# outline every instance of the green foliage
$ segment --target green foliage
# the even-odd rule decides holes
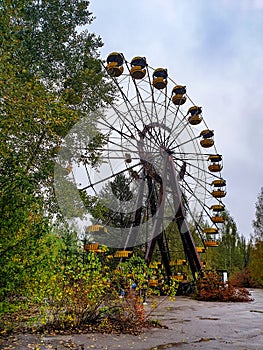
[[[263,287],[263,240],[257,240],[252,249],[251,254],[251,262],[249,266],[251,272],[251,276],[259,285],[259,286]]]
[[[119,264],[118,269],[120,272],[121,270],[120,277],[125,280],[126,284],[126,289],[130,289],[133,282],[136,282],[137,288],[142,290],[142,289],[146,288],[148,279],[149,271],[149,270],[145,262],[141,257],[135,255],[131,257],[131,258],[124,262]]]
[[[243,271],[248,265],[250,257],[250,247],[247,243],[244,237],[238,234],[237,229],[235,222],[229,213],[225,213],[225,221],[222,225],[221,234],[219,241],[219,246],[215,248],[208,248],[206,258],[206,269],[213,269],[226,270],[230,275],[238,271]]]
[[[47,301],[42,307],[42,324],[46,327],[51,326],[56,329],[67,329],[79,327],[82,324],[89,323],[98,317],[99,307],[102,304],[105,297],[109,292],[110,285],[108,279],[108,274],[102,271],[102,266],[98,258],[91,252],[84,263],[79,256],[73,257],[68,261],[66,265],[62,265],[60,270],[52,276],[50,283],[50,288],[46,296]]]
[[[257,199],[256,206],[255,216],[255,220],[253,220],[254,234],[255,241],[256,240],[263,240],[263,187],[262,187]]]
[[[119,174],[115,177],[114,181],[110,183],[110,185],[112,192],[119,201],[128,201],[132,199],[133,195],[130,189],[130,180],[126,178],[123,174]]]
[[[49,272],[38,269],[34,279],[29,280],[17,296],[10,298],[8,306],[5,302],[1,303],[2,322],[0,328],[3,333],[14,330],[19,331],[41,331],[50,330],[58,332],[86,328],[96,329],[100,331],[131,332],[138,332],[145,325],[146,317],[140,296],[132,293],[130,287],[131,275],[138,277],[139,283],[144,283],[140,275],[143,270],[138,266],[142,264],[140,259],[135,259],[132,263],[122,264],[122,269],[117,271],[111,270],[104,265],[98,255],[93,253],[79,252],[66,256],[63,244],[56,259],[51,259],[48,263],[51,268]],[[123,299],[119,299],[120,289],[123,285],[123,278],[126,283],[125,287],[126,293]]]
[[[74,232],[66,231],[47,236],[45,240],[41,240],[36,254],[36,258],[31,261],[30,274],[23,275],[23,283],[17,290],[16,294],[11,294],[0,302],[0,310],[2,321],[0,328],[2,333],[13,331],[51,331],[61,332],[80,329],[91,329],[106,332],[121,332],[138,333],[149,322],[142,304],[146,297],[156,294],[154,290],[148,287],[148,279],[151,278],[150,272],[142,258],[134,256],[125,262],[118,264],[117,269],[111,269],[102,255],[84,252],[78,246]],[[178,281],[173,281],[170,285],[164,284],[158,294],[175,295],[178,287]],[[122,289],[124,293],[123,298],[119,298]],[[132,290],[132,284],[136,282],[136,288]]]
[[[52,266],[52,259],[56,259],[56,255],[59,248],[56,246],[55,237],[49,233],[50,229],[49,224],[36,204],[29,203],[27,207],[18,208],[12,216],[4,222],[4,217],[1,229],[1,236],[0,259],[1,263],[0,288],[0,300],[3,300],[10,295],[15,295],[20,293],[31,281],[36,279],[38,275],[45,271],[49,276],[49,270]],[[12,210],[16,207],[12,205]]]
[[[0,263],[2,267],[0,279],[0,295],[1,301],[19,293],[34,295],[39,277],[43,281],[48,281],[57,256],[64,243],[53,234],[50,223],[55,218],[50,215],[55,213],[57,218],[58,207],[54,198],[53,187],[54,160],[64,137],[75,123],[92,111],[108,103],[112,96],[112,86],[106,81],[98,59],[98,49],[102,46],[101,39],[81,27],[91,23],[92,16],[88,9],[89,2],[83,0],[73,1],[52,0],[48,1],[35,1],[15,0],[1,2],[0,23],[1,32],[0,45],[0,109],[1,113],[0,132],[0,163],[1,169],[0,182]],[[99,133],[89,146],[90,162],[94,165],[99,160],[94,148],[101,140]],[[74,103],[68,100],[66,91],[73,93]]]
[[[23,68],[25,79],[32,75],[37,76],[44,80],[49,89],[67,95],[67,91],[70,91],[74,99],[88,110],[93,110],[109,101],[111,87],[103,78],[103,74],[98,58],[98,50],[102,45],[101,38],[88,31],[87,26],[92,23],[93,18],[89,8],[89,2],[84,0],[75,1],[71,0],[67,1],[58,0],[40,1],[15,0],[2,2],[1,22],[3,49],[7,46],[11,51],[14,66],[18,64]],[[67,101],[71,104],[76,105],[71,101]]]
[[[130,201],[133,199],[133,194],[131,188],[131,180],[122,174],[118,174],[113,181],[108,182],[102,189],[99,194],[97,205],[101,207],[102,214],[99,210],[98,212],[93,211],[93,215],[95,219],[100,219],[102,223],[109,223],[113,226],[122,228],[129,227],[132,223],[132,217],[131,213],[133,209]]]
[[[73,125],[89,111],[104,105],[110,100],[111,87],[105,80],[101,71],[98,75],[99,60],[97,50],[101,45],[101,40],[94,35],[84,31],[80,32],[78,27],[89,23],[93,20],[86,1],[67,1],[55,0],[46,2],[26,1],[3,2],[0,18],[2,38],[0,70],[1,112],[0,138],[1,156],[1,167],[5,170],[7,175],[5,179],[12,180],[14,174],[23,177],[30,175],[39,195],[43,195],[43,186],[47,189],[52,190],[53,160],[62,139],[68,132]],[[74,91],[81,92],[81,101],[77,108],[65,100],[64,91],[68,89],[69,84]],[[95,149],[90,144],[90,150],[93,163],[97,161]],[[11,184],[5,183],[6,188]]]
[[[263,187],[262,187],[257,199],[256,206],[255,216],[255,220],[253,221],[254,233],[252,240],[251,257],[251,262],[249,266],[251,273],[252,278],[257,282],[259,286],[263,287]]]

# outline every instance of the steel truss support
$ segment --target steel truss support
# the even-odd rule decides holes
[[[182,201],[182,196],[178,182],[178,176],[175,169],[173,158],[166,153],[162,177],[162,183],[157,203],[153,194],[150,199],[152,215],[154,218],[154,222],[150,241],[146,252],[145,259],[148,264],[151,262],[153,253],[156,243],[157,243],[162,257],[162,261],[164,265],[168,278],[170,277],[171,273],[169,262],[170,260],[168,248],[165,239],[165,233],[162,229],[162,221],[164,213],[164,206],[167,199],[166,187],[168,178],[169,178],[171,187],[174,207],[175,211],[173,220],[177,223],[184,249],[186,255],[190,266],[193,277],[195,280],[202,269],[200,257],[196,250],[194,241],[187,223],[185,210]],[[149,193],[153,193],[154,184],[151,178],[147,178]]]

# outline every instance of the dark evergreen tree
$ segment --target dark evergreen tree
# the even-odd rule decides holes
[[[262,187],[260,192],[258,195],[256,205],[255,218],[253,221],[254,234],[254,238],[257,240],[263,240],[263,187]]]
[[[104,216],[101,221],[105,224],[108,223],[112,226],[123,228],[127,228],[132,224],[133,216],[133,209],[130,201],[133,199],[133,193],[131,190],[131,180],[124,175],[119,173],[112,182],[110,182],[103,188],[99,194],[99,198],[101,199],[101,203],[105,209],[104,212]]]

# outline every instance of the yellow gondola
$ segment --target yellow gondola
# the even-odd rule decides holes
[[[218,247],[219,245],[218,241],[216,240],[208,240],[210,241],[205,241],[204,243],[205,247]]]
[[[219,155],[210,155],[208,158],[208,159],[211,163],[208,167],[209,171],[213,172],[217,172],[221,171],[223,167],[220,163],[221,160],[222,162],[222,156],[218,154]]]
[[[187,279],[187,275],[185,274],[176,274],[178,275],[174,275],[170,276],[170,279],[173,280],[182,281],[186,281]]]
[[[225,210],[225,209],[224,205],[220,204],[217,204],[213,205],[209,208],[215,212],[221,212]]]
[[[219,189],[212,191],[212,196],[215,198],[222,198],[226,196],[226,192],[220,189]]]
[[[190,114],[189,118],[188,116],[188,121],[191,125],[195,125],[199,124],[202,120],[202,117],[199,115],[203,112],[202,111],[201,107],[195,106],[191,107],[190,107],[187,114]]]
[[[153,75],[153,79],[152,84],[156,89],[161,90],[159,89],[164,89],[167,85],[167,79],[168,75],[167,73],[167,69],[162,68],[158,68],[154,70]]]
[[[208,148],[213,146],[214,144],[213,135],[214,137],[214,132],[211,130],[203,130],[202,132],[201,130],[200,137],[204,138],[200,141],[201,146],[205,148]]]
[[[226,196],[226,193],[224,189],[222,188],[224,188],[226,184],[225,180],[221,179],[216,179],[218,180],[215,180],[210,184],[215,187],[213,188],[212,193],[211,193],[214,198],[222,198]]]
[[[121,54],[117,52],[112,52],[114,53],[109,54],[107,58],[107,64],[106,69],[109,75],[113,77],[118,77],[122,74],[124,70],[123,65],[123,58]]]
[[[214,223],[223,223],[225,222],[225,218],[224,217],[219,215],[214,215],[216,216],[211,217],[211,221]]]
[[[94,252],[100,253],[101,252],[105,252],[106,246],[100,245],[96,241],[96,235],[104,234],[103,235],[107,234],[107,228],[101,225],[91,225],[86,228],[86,233],[90,235],[88,240],[92,242],[84,245],[84,250]]]
[[[99,244],[97,243],[92,243],[88,244],[85,244],[84,246],[84,250],[85,250],[89,252],[100,253],[105,253],[106,249],[107,249],[106,246],[99,246]]]
[[[84,250],[89,251],[94,251],[98,250],[99,246],[99,244],[97,243],[93,243],[89,244],[85,244],[84,246]]]
[[[218,233],[218,229],[216,228],[212,228],[214,227],[210,228],[207,228],[203,229],[203,233],[208,234],[217,234]]]
[[[211,184],[212,186],[217,187],[217,188],[226,186],[226,181],[223,179],[218,179],[214,180]]]
[[[131,68],[130,73],[133,79],[141,79],[145,76],[146,72],[146,69],[145,69],[147,65],[146,60],[144,57],[136,56],[138,57],[134,57],[131,62]]]
[[[86,229],[86,232],[89,233],[95,232],[98,233],[103,233],[107,234],[107,232],[108,232],[106,227],[101,225],[90,225],[92,226],[88,226]]]
[[[186,97],[184,96],[186,93],[186,87],[184,86],[178,85],[174,87],[172,91],[172,102],[176,105],[181,105],[185,103],[186,101]]]
[[[114,255],[114,258],[129,258],[133,253],[133,251],[123,250],[118,250],[120,251],[116,251]]]

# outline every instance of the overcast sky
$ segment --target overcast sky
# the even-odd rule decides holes
[[[178,83],[186,85],[188,94],[195,103],[203,107],[203,116],[210,129],[215,130],[215,141],[218,152],[223,155],[224,168],[222,174],[227,182],[227,197],[223,200],[237,225],[239,233],[248,237],[253,232],[252,224],[255,214],[255,204],[263,182],[263,163],[261,154],[263,145],[263,17],[263,0],[121,0],[90,0],[90,9],[96,18],[89,29],[102,37],[105,46],[101,49],[101,56],[106,59],[107,55],[113,51],[122,52],[128,60],[136,56],[144,56],[151,67],[167,67],[170,77]]]

